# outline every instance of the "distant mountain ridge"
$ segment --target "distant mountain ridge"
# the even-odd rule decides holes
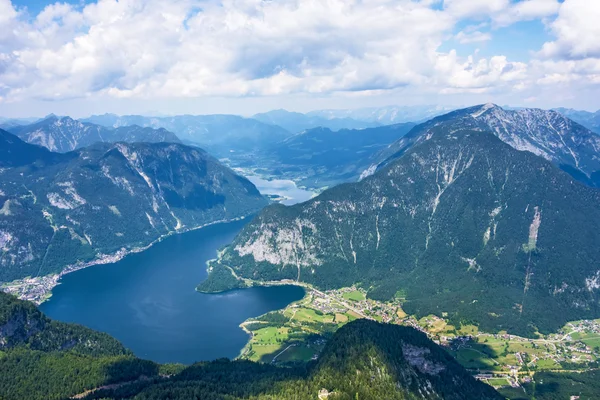
[[[456,109],[455,107],[437,106],[386,106],[384,107],[375,107],[352,109],[341,109],[317,110],[306,113],[307,116],[316,116],[327,119],[346,118],[383,125],[387,125],[410,122],[417,123],[425,121],[437,116]]]
[[[268,124],[249,118],[245,118],[234,115],[181,115],[169,117],[148,117],[137,115],[130,115],[120,116],[113,114],[105,114],[90,117],[82,121],[113,128],[132,125],[155,128],[163,128],[175,133],[184,143],[192,143],[200,146],[219,158],[226,158],[239,152],[250,153],[262,148],[267,144],[276,143],[288,137],[292,134],[281,127]]]
[[[414,128],[405,136],[377,155],[377,160],[363,176],[373,172],[375,168],[380,168],[397,158],[414,145],[423,141],[428,137],[426,133],[442,123],[450,130],[470,129],[490,131],[506,143],[518,150],[531,152],[552,162],[586,184],[596,186],[600,185],[600,136],[555,111],[538,109],[505,110],[495,104],[486,104],[455,111],[435,118]]]
[[[271,125],[277,125],[293,133],[298,133],[307,130],[321,127],[336,131],[343,129],[361,129],[379,126],[379,123],[362,121],[356,120],[348,117],[340,118],[326,118],[319,116],[286,111],[287,110],[275,110],[253,115],[252,118]]]
[[[410,131],[414,124],[410,123],[405,123],[379,127],[362,129],[343,129],[336,131],[326,128],[314,128],[292,136],[266,149],[259,162],[263,167],[267,166],[285,176],[294,178],[304,185],[310,187],[318,187],[331,186],[345,182],[356,181],[363,170],[373,162],[373,158],[380,151]]]
[[[564,108],[557,108],[553,110],[558,112],[598,134],[600,134],[600,110],[593,112],[584,111]]]
[[[52,115],[46,118],[29,125],[22,125],[11,127],[9,131],[29,143],[43,146],[54,152],[67,152],[82,148],[100,142],[147,142],[151,143],[162,142],[181,143],[179,139],[175,134],[163,129],[158,130],[136,126],[120,127],[116,129],[109,129],[99,125],[78,121],[68,117],[59,117]]]
[[[9,133],[0,132],[11,150],[0,149],[0,165],[10,163],[15,154],[29,154],[31,163],[18,163],[0,171],[0,283],[28,276],[34,277],[60,273],[65,267],[80,263],[93,262],[112,254],[146,246],[164,235],[199,227],[205,224],[247,216],[261,209],[267,202],[249,180],[239,176],[202,150],[175,143],[99,143],[68,153],[52,153],[38,146],[27,144]]]

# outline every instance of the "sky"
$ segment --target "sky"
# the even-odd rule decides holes
[[[353,108],[392,105],[429,105],[464,106],[492,102],[502,105],[549,108],[566,107],[595,111],[600,108],[600,0],[115,0],[72,0],[65,2],[34,0],[0,0],[0,117],[42,116],[51,113],[76,117],[106,113],[201,114],[216,113],[251,114],[279,108],[302,112],[325,108]]]

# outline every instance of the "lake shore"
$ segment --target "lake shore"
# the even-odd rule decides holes
[[[66,267],[59,273],[32,278],[30,277],[5,283],[0,286],[0,290],[14,295],[22,300],[27,300],[39,305],[51,298],[53,288],[60,284],[60,278],[70,273],[93,266],[115,263],[121,260],[131,254],[139,253],[147,250],[153,246],[174,235],[181,234],[205,228],[213,225],[229,223],[243,220],[252,216],[252,214],[239,217],[223,220],[219,220],[204,224],[199,226],[171,231],[166,234],[162,235],[147,245],[130,249],[123,248],[114,253],[106,255],[101,253],[96,259],[86,262],[80,262]]]

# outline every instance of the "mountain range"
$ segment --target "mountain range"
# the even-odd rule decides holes
[[[555,111],[550,110],[532,109],[506,110],[493,104],[486,104],[452,112],[435,118],[423,124],[417,126],[405,136],[391,145],[376,156],[377,160],[363,176],[387,164],[402,155],[406,150],[428,138],[427,132],[444,123],[448,130],[472,129],[473,130],[490,131],[507,144],[520,151],[527,151],[547,159],[579,180],[591,186],[600,186],[600,136]]]
[[[39,146],[27,144],[9,133],[0,130],[0,140],[2,144],[0,165],[11,166],[0,171],[0,281],[7,282],[20,278],[41,276],[58,273],[75,265],[114,259],[114,255],[148,245],[165,235],[199,227],[209,223],[242,217],[254,213],[267,204],[253,184],[239,176],[202,150],[176,143],[99,143],[68,153],[53,153]]]
[[[362,129],[343,129],[336,131],[326,128],[317,128],[309,129],[270,146],[263,151],[258,153],[248,164],[253,163],[268,171],[276,176],[282,176],[294,180],[300,184],[312,188],[321,188],[347,182],[356,181],[364,170],[373,162],[376,155],[392,143],[402,137],[414,127],[414,123],[403,123],[392,125]]]
[[[410,122],[422,122],[456,109],[452,107],[427,105],[425,106],[396,106],[372,107],[353,109],[329,109],[312,111],[305,114],[310,117],[319,117],[327,119],[343,119],[348,118],[359,121],[373,123],[380,125],[386,125]]]
[[[299,133],[309,129],[320,128],[324,128],[336,131],[343,129],[362,129],[382,125],[376,122],[364,121],[356,120],[348,117],[338,118],[326,118],[322,116],[306,114],[295,112],[291,112],[280,109],[254,115],[252,118],[265,123],[273,125],[277,125],[287,130],[292,133]]]
[[[198,287],[214,289],[248,285],[242,278],[263,281],[289,279],[310,283],[324,290],[360,284],[372,299],[386,300],[396,297],[404,299],[403,307],[409,314],[446,316],[456,324],[477,323],[485,332],[505,330],[522,335],[556,331],[568,320],[600,317],[600,272],[597,261],[600,257],[600,192],[577,181],[546,159],[531,152],[518,150],[501,139],[513,144],[535,145],[548,151],[542,154],[553,160],[579,161],[579,168],[593,166],[594,158],[584,159],[585,151],[572,141],[593,139],[583,127],[567,121],[557,113],[520,112],[509,119],[496,107],[486,105],[452,113],[416,127],[402,139],[383,152],[384,157],[375,173],[357,183],[339,185],[304,203],[289,207],[274,205],[263,210],[211,264],[211,272],[219,281],[210,278]],[[514,121],[521,131],[506,130],[494,121]],[[547,127],[547,131],[530,136],[535,122]],[[563,147],[543,146],[535,138],[553,140]],[[568,136],[568,127],[575,129],[576,135]]]
[[[135,125],[113,129],[109,129],[99,125],[78,121],[68,117],[59,117],[52,115],[46,118],[28,125],[19,125],[11,127],[9,131],[28,143],[40,145],[56,152],[66,152],[82,148],[100,142],[112,143],[117,142],[146,142],[150,143],[165,142],[180,143],[179,138],[174,134],[164,129],[143,128]]]
[[[556,111],[591,130],[592,131],[600,135],[600,110],[593,112],[584,111],[565,108],[557,108]]]
[[[200,146],[218,158],[229,158],[234,157],[239,153],[252,153],[268,144],[277,142],[285,139],[292,134],[281,127],[264,123],[254,119],[231,115],[182,115],[170,117],[148,117],[136,115],[119,116],[112,114],[104,114],[90,117],[81,121],[112,128],[134,125],[158,129],[163,128],[176,134],[183,142]]]
[[[0,370],[11,372],[0,374],[0,395],[4,399],[52,400],[77,397],[84,399],[247,399],[310,399],[315,398],[358,399],[494,400],[503,398],[491,387],[476,380],[443,349],[428,339],[426,335],[412,328],[381,324],[365,320],[352,322],[341,328],[328,343],[320,358],[306,367],[282,368],[245,361],[219,360],[194,364],[187,367],[179,365],[160,365],[139,359],[110,336],[80,326],[50,320],[30,303],[17,300],[11,296],[0,292]]]

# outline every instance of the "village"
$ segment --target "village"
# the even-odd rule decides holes
[[[410,326],[421,331],[451,354],[477,378],[495,387],[509,386],[516,388],[531,381],[534,372],[545,370],[551,371],[584,370],[597,367],[600,356],[600,320],[588,320],[569,323],[557,333],[536,338],[525,338],[501,332],[491,333],[480,332],[476,326],[462,326],[458,329],[450,324],[444,318],[429,316],[418,319],[405,313],[402,307],[402,297],[386,303],[368,299],[363,288],[351,287],[326,291],[318,290],[308,285],[304,285],[308,293],[303,300],[290,305],[282,314],[290,319],[283,326],[284,332],[304,332],[311,337],[324,331],[332,329],[354,319],[365,318],[382,322]],[[270,360],[275,363],[298,359],[295,354],[302,354],[308,359],[316,359],[325,342],[303,344],[284,341],[283,353],[271,348],[276,356]]]

